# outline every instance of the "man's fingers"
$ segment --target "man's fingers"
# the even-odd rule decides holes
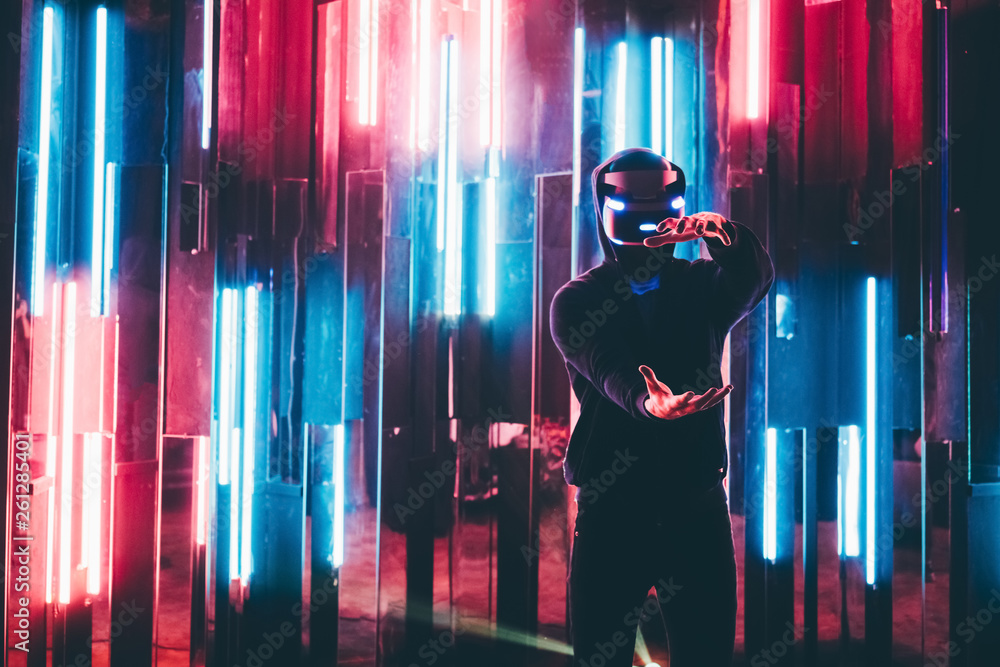
[[[700,237],[695,230],[692,229],[683,233],[679,233],[674,230],[661,235],[650,237],[644,240],[645,247],[656,247],[670,243],[679,243],[689,241]]]
[[[670,223],[676,223],[677,219],[675,218],[666,218],[657,224],[656,230],[658,233],[662,233],[672,228]]]
[[[650,394],[653,395],[661,391],[660,384],[651,368],[646,365],[640,365],[639,370],[646,382]]]
[[[651,395],[658,393],[673,398],[673,394],[667,385],[658,379],[652,369],[646,365],[641,365],[639,369],[646,381],[648,389]]]
[[[674,396],[674,399],[672,403],[672,408],[676,410],[685,410],[689,408],[692,401],[695,397],[694,391],[688,391],[686,393]]]
[[[731,245],[731,240],[729,236],[725,230],[720,226],[719,227],[717,233],[718,238],[720,238],[723,242],[727,246]]]
[[[698,409],[703,410],[711,408],[723,400],[732,391],[733,387],[731,384],[721,389],[714,390],[715,393],[701,404]]]
[[[643,244],[647,247],[653,248],[672,243],[676,243],[680,240],[676,238],[679,235],[669,232],[666,234],[655,236],[644,239]]]
[[[727,246],[731,244],[731,240],[727,233],[723,228],[722,225],[713,221],[713,222],[708,223],[706,231],[709,235],[717,237]]]
[[[696,410],[700,410],[707,406],[723,390],[713,388],[692,400],[691,404]]]
[[[659,235],[644,239],[644,246],[654,248],[670,243],[680,243],[707,236],[719,238],[725,246],[731,245],[731,239],[722,226],[725,219],[716,214],[708,213],[699,213],[692,216],[686,216],[679,219],[673,218],[664,219],[657,224],[656,230]]]
[[[688,217],[694,221],[694,228],[698,236],[709,235],[720,239],[726,246],[731,245],[731,240],[728,234],[723,227],[725,220],[724,216],[711,212],[700,212]]]

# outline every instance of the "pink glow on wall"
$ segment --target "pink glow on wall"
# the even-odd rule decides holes
[[[748,11],[747,68],[747,118],[754,119],[759,118],[760,112],[761,69],[762,13],[761,0],[749,0]]]

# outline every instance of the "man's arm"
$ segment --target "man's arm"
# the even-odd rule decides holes
[[[602,395],[623,409],[635,419],[654,420],[643,407],[648,394],[645,377],[638,371],[639,364],[628,350],[624,342],[614,336],[613,325],[608,322],[609,315],[605,312],[603,323],[599,325],[586,316],[587,310],[598,311],[601,306],[591,303],[580,294],[578,287],[566,285],[556,293],[550,308],[550,328],[553,338],[565,361],[575,369],[595,387]],[[582,326],[588,322],[594,329]]]
[[[728,329],[757,306],[767,293],[773,283],[774,271],[771,259],[755,234],[745,225],[727,220],[722,225],[731,242],[727,247],[720,238],[707,236],[704,239],[710,255],[717,266],[711,278],[710,293],[713,300],[713,309]]]

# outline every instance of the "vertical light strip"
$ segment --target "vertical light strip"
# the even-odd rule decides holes
[[[333,567],[338,568],[344,563],[344,513],[345,491],[344,486],[345,482],[344,465],[344,437],[345,433],[343,424],[338,424],[333,426],[333,474],[334,496],[333,535]]]
[[[453,37],[446,41],[447,57],[447,116],[445,123],[447,130],[446,206],[447,236],[445,256],[445,292],[444,311],[446,315],[457,315],[461,312],[462,296],[462,258],[463,254],[462,239],[461,194],[458,178],[458,142],[457,103],[458,81],[457,42]]]
[[[585,35],[583,27],[576,27],[574,36],[573,123],[573,203],[575,207],[579,205],[581,181],[582,102],[583,96],[585,53]]]
[[[503,31],[503,0],[493,0],[492,34],[491,39],[492,52],[491,91],[490,96],[492,107],[492,131],[491,144],[495,147],[500,147],[502,140],[502,98],[501,79]]]
[[[247,286],[245,297],[244,328],[244,371],[243,394],[244,401],[243,418],[243,472],[240,577],[244,585],[248,582],[251,570],[252,502],[254,461],[255,457],[257,362],[258,292],[255,286]]]
[[[48,211],[48,204],[52,103],[54,9],[46,6],[43,11],[43,23],[41,89],[39,113],[39,140],[38,175],[35,208],[32,290],[32,311],[37,317],[44,314],[44,290]]]
[[[418,13],[419,9],[418,0],[411,0],[410,7],[411,31],[411,55],[410,90],[410,147],[413,151],[417,146],[417,98],[423,91],[418,89],[416,85],[418,78],[419,33],[418,29],[419,17]]]
[[[950,105],[949,98],[949,46],[948,41],[949,9],[938,4],[937,14],[939,18],[937,25],[939,33],[938,38],[939,70],[941,74],[938,78],[938,109],[941,132],[944,141],[940,156],[940,184],[941,188],[940,203],[940,265],[940,333],[947,333],[949,317],[948,242],[948,224],[950,204],[950,126],[949,113]]]
[[[431,39],[431,4],[432,0],[420,0],[420,50],[419,77],[420,85],[417,92],[418,100],[418,121],[417,144],[419,150],[424,151],[430,148],[430,106],[432,48]],[[439,234],[439,251],[443,245],[443,237]],[[441,87],[446,86],[443,78],[440,83]]]
[[[360,42],[359,47],[359,95],[358,104],[359,124],[364,125],[369,125],[370,114],[369,109],[370,102],[371,54],[371,0],[360,0],[359,27]]]
[[[860,493],[860,474],[861,470],[860,433],[857,425],[847,426],[847,446],[846,485],[845,494],[843,552],[845,556],[854,557],[860,555],[860,536],[859,529],[860,509],[859,505]]]
[[[241,552],[240,545],[240,511],[242,507],[240,462],[239,451],[235,446],[241,441],[241,431],[240,427],[234,427],[231,432],[230,437],[234,447],[231,458],[230,511],[229,540],[229,580],[238,579],[240,575],[239,560]]]
[[[84,434],[84,468],[85,472],[84,481],[83,536],[85,543],[83,551],[82,564],[87,567],[86,588],[88,593],[95,595],[100,592],[101,580],[101,535],[102,527],[101,520],[102,464],[102,434],[95,431]]]
[[[759,115],[759,105],[761,52],[761,0],[749,0],[748,9],[748,37],[747,42],[748,46],[747,63],[747,118],[756,119]]]
[[[776,505],[777,497],[776,478],[777,458],[776,428],[768,428],[766,432],[765,467],[764,494],[764,524],[763,528],[764,538],[763,543],[764,557],[774,563],[776,557]]]
[[[101,314],[107,316],[110,312],[110,275],[114,261],[114,239],[116,231],[115,211],[116,207],[116,173],[117,169],[114,163],[109,162],[106,166],[104,206],[105,204],[104,221],[104,241],[102,265],[103,269],[103,282]]]
[[[371,4],[369,50],[370,56],[369,95],[368,124],[372,126],[377,125],[378,114],[379,62],[379,45],[380,7],[379,0],[369,0]]]
[[[112,406],[111,425],[117,424],[118,373],[119,365],[120,339],[120,320],[116,317],[114,321],[115,336],[114,351],[113,379],[112,394]],[[110,426],[107,430],[114,432],[114,426]],[[114,436],[112,432],[112,450],[113,452]]]
[[[48,491],[48,510],[46,564],[46,603],[51,603],[53,599],[52,584],[55,572],[54,568],[56,505],[56,497],[55,493],[57,472],[58,438],[56,431],[57,395],[58,380],[57,373],[58,369],[57,352],[60,348],[58,342],[61,287],[60,283],[54,283],[53,288],[50,346],[50,366],[49,387],[46,468],[46,475],[54,480]]]
[[[627,77],[627,43],[623,41],[617,45],[618,64],[616,92],[615,122],[614,127],[614,151],[617,152],[625,148],[626,81]]]
[[[872,586],[875,582],[875,538],[877,517],[876,512],[876,454],[877,450],[876,427],[876,303],[876,279],[870,276],[867,281],[866,390],[866,439],[865,444],[866,466],[866,582]]]
[[[91,316],[96,317],[102,312],[101,302],[104,292],[102,284],[104,273],[103,263],[105,246],[104,213],[106,204],[105,179],[106,86],[107,26],[107,9],[101,6],[97,8],[96,19],[94,126],[94,147],[92,209],[91,286]]]
[[[487,99],[481,100],[480,113],[480,138],[483,146],[489,146],[492,138],[491,113],[492,109],[491,99],[493,92],[491,76],[492,76],[492,50],[491,46],[492,28],[491,22],[493,18],[491,0],[481,0],[480,13],[480,85],[485,86]]]
[[[197,475],[195,487],[196,493],[196,526],[195,531],[197,545],[204,545],[206,533],[205,527],[207,512],[208,491],[207,486],[209,475],[209,455],[210,445],[209,438],[202,436],[195,437],[196,445],[196,467]]]
[[[218,442],[218,480],[220,485],[229,485],[230,465],[230,445],[229,440],[232,427],[231,397],[233,390],[230,385],[231,349],[234,339],[233,327],[234,323],[231,319],[233,296],[233,289],[226,288],[222,290],[220,312],[221,320],[219,346],[219,383],[218,402],[219,424],[217,432]]]
[[[837,485],[837,547],[839,556],[844,556],[844,527],[845,519],[844,494],[844,476],[840,466],[838,464]],[[841,439],[839,451],[843,452],[844,443]]]
[[[203,98],[202,121],[202,149],[209,149],[212,114],[214,54],[214,0],[204,0],[203,35],[203,81],[202,94]]]
[[[240,318],[241,292],[234,288],[230,304],[230,314],[231,330],[233,337],[228,368],[230,372],[229,385],[231,389],[230,395],[225,397],[231,407],[232,423],[229,442],[230,452],[229,456],[230,472],[230,552],[230,580],[239,577],[239,558],[240,510],[242,506],[240,456],[241,431],[237,418],[239,404],[237,400],[238,391],[237,374],[240,348],[237,332],[242,330],[238,325]]]
[[[454,419],[455,415],[455,388],[454,384],[455,372],[454,345],[455,337],[449,334],[448,343],[448,364],[447,409],[447,415],[449,419]]]
[[[664,66],[663,70],[664,84],[664,102],[663,106],[664,132],[663,139],[664,145],[662,154],[669,160],[673,160],[673,93],[674,83],[673,79],[674,63],[674,41],[670,38],[664,38],[663,42],[664,52]]]
[[[651,150],[658,153],[663,153],[663,141],[662,134],[664,118],[663,113],[662,67],[663,63],[663,37],[652,37],[651,42],[650,56],[651,76],[651,101],[650,112],[651,134]]]
[[[56,463],[57,424],[57,406],[59,382],[57,373],[59,365],[57,355],[61,348],[59,337],[61,329],[60,319],[61,311],[61,283],[55,283],[52,287],[52,309],[50,339],[49,364],[48,429],[48,446],[46,464],[46,475],[54,478],[57,473]]]
[[[486,254],[484,306],[483,311],[486,316],[494,317],[496,308],[496,249],[498,208],[497,193],[497,176],[491,175],[486,181]]]
[[[76,282],[65,283],[63,299],[62,354],[62,392],[61,405],[62,409],[61,440],[62,447],[60,477],[60,489],[59,602],[68,603],[70,599],[71,547],[71,531],[73,500],[73,468],[74,392],[75,345],[76,325]]]
[[[440,75],[440,97],[439,112],[437,180],[437,248],[439,252],[445,250],[445,240],[447,224],[447,186],[448,150],[449,124],[448,107],[450,82],[449,73],[450,38],[446,38],[441,44]]]

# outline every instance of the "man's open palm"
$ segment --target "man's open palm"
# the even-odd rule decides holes
[[[657,379],[652,369],[645,365],[640,365],[639,370],[645,378],[649,393],[649,397],[645,401],[646,411],[651,415],[663,419],[676,419],[698,411],[710,408],[724,399],[733,390],[733,384],[719,389],[711,389],[704,394],[698,395],[691,391],[676,396],[667,385]]]

